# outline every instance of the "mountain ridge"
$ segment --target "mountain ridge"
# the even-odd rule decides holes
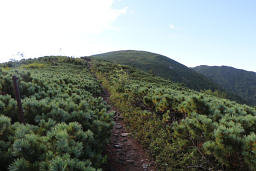
[[[219,97],[231,99],[243,104],[247,103],[245,100],[235,94],[225,92],[223,88],[207,77],[197,72],[192,68],[190,68],[166,56],[159,54],[145,51],[127,50],[108,52],[100,54],[89,56],[89,58],[99,59],[108,61],[113,63],[118,64],[128,65],[133,67],[150,73],[172,81],[183,85],[191,89],[199,91],[206,91],[211,94]]]
[[[189,67],[192,69],[199,67],[223,67],[233,69],[240,70],[241,71],[252,72],[256,74],[256,71],[249,70],[241,68],[233,67],[235,66],[223,65],[209,65],[201,64],[203,65],[199,65],[194,67]]]
[[[256,72],[251,71],[247,71],[243,69],[239,69],[229,66],[213,66],[202,65],[192,68],[199,73],[200,73],[211,79],[221,86],[222,88],[231,93],[234,93],[238,95],[244,99],[250,104],[252,105],[256,105]]]
[[[144,51],[126,50],[117,51],[109,52],[104,53],[90,56],[92,58],[101,59],[116,63],[133,66],[133,67],[138,68],[145,71],[150,72],[155,75],[160,76],[164,78],[169,79],[172,81],[182,83],[186,86],[190,88],[198,90],[205,89],[218,89],[219,87],[209,79],[191,69],[184,65],[166,56],[160,54]]]

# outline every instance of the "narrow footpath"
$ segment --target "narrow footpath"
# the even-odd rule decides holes
[[[149,156],[146,153],[143,148],[130,134],[126,129],[123,120],[123,118],[118,111],[112,106],[111,105],[109,99],[110,95],[106,89],[104,89],[104,93],[103,97],[106,102],[111,106],[111,111],[115,113],[114,119],[115,123],[112,132],[110,144],[108,144],[106,152],[108,157],[108,164],[105,169],[107,171],[156,171],[155,166],[154,168],[154,163],[149,160]]]
[[[131,135],[127,130],[123,121],[123,118],[115,107],[111,104],[109,99],[110,95],[108,91],[102,87],[104,91],[103,98],[111,108],[109,112],[115,112],[114,118],[115,124],[112,130],[110,141],[106,148],[106,152],[108,159],[107,164],[104,168],[104,171],[155,171],[157,170],[153,161],[151,161],[149,155],[145,152],[143,148]],[[82,58],[87,61],[89,69],[91,70],[90,58]],[[96,79],[96,74],[92,73]]]

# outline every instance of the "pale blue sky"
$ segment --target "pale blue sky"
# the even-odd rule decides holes
[[[115,44],[120,44],[122,48],[141,49],[164,54],[188,66],[194,66],[203,64],[210,65],[227,65],[250,70],[256,71],[256,1],[250,0],[138,0],[123,0],[116,6],[127,6],[131,10],[127,14],[118,18],[114,24],[122,30],[118,33],[113,33],[106,37]],[[172,25],[172,29],[168,26]]]
[[[250,0],[36,0],[4,0],[0,2],[0,19],[3,23],[0,29],[0,61],[5,61],[12,57],[19,51],[23,52],[27,58],[28,57],[47,55],[68,55],[77,56],[88,55],[115,50],[133,49],[149,51],[162,54],[188,66],[207,65],[227,65],[256,72],[256,1]]]

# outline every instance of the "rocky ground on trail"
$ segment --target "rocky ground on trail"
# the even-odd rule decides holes
[[[113,128],[111,137],[110,144],[108,144],[106,152],[108,157],[108,164],[104,170],[109,171],[156,171],[155,166],[154,164],[146,153],[143,148],[132,136],[127,130],[123,121],[123,117],[121,116],[119,112],[112,107],[112,112],[116,113],[115,114],[114,118],[115,122],[115,124]],[[105,94],[103,97],[105,101],[109,104],[110,104],[109,99],[109,94],[105,89]]]
[[[102,87],[104,91],[104,93],[102,96],[105,101],[111,106],[111,111],[115,113],[114,118],[115,124],[112,130],[110,141],[110,142],[107,146],[106,152],[108,159],[106,166],[104,167],[104,171],[156,171],[155,162],[151,161],[149,156],[143,148],[132,136],[127,130],[123,121],[123,118],[115,107],[111,104],[109,99],[110,95],[108,91],[104,88]],[[88,64],[89,68],[91,68],[91,64],[89,61]],[[94,73],[93,75],[94,75],[96,79],[97,77]]]

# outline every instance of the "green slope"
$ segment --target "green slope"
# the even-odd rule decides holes
[[[22,171],[41,171],[58,170],[93,171],[100,170],[103,166],[105,159],[103,152],[107,143],[108,143],[113,124],[112,113],[107,112],[109,108],[101,97],[102,91],[100,84],[91,73],[85,60],[63,57],[44,57],[31,60],[31,59],[5,63],[0,65],[0,171],[13,170]],[[24,114],[24,120],[25,124],[19,123],[20,119],[17,115],[20,111],[18,109],[12,83],[12,75],[16,75],[18,82]]]
[[[194,68],[195,71],[202,74],[211,79],[217,83],[224,89],[230,92],[238,95],[247,101],[248,101],[249,104],[256,105],[256,73],[234,68],[232,67],[224,66],[218,67],[220,66],[199,66]]]
[[[155,161],[159,171],[174,170],[256,170],[256,137],[255,133],[256,129],[256,108],[213,96],[186,88],[174,83],[148,73],[137,70],[133,67],[122,65],[118,65],[108,62],[100,60],[92,60],[92,71],[102,83],[102,86],[108,90],[111,95],[110,100],[122,117],[128,129],[137,139],[149,153]]]
[[[177,82],[182,83],[186,86],[193,89],[197,90],[208,89],[218,89],[218,86],[210,80],[198,73],[182,64],[179,63],[165,56],[153,53],[142,51],[127,50],[123,51],[116,51],[90,56],[94,58],[106,60],[111,62],[120,64],[129,65],[142,70],[153,73],[155,75]]]

